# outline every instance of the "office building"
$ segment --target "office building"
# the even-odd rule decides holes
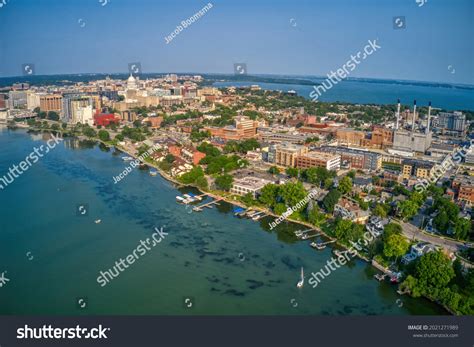
[[[62,103],[63,99],[61,95],[57,94],[47,94],[45,95],[40,95],[39,99],[40,103],[40,107],[41,111],[47,112],[52,111],[57,112],[61,112],[62,110]]]

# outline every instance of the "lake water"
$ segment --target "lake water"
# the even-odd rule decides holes
[[[163,314],[167,315],[198,314],[212,315],[273,314],[373,315],[378,314],[446,314],[443,310],[426,300],[397,296],[396,287],[373,279],[374,269],[362,261],[356,260],[334,272],[314,289],[307,284],[301,289],[295,288],[302,265],[307,275],[322,268],[331,256],[331,248],[320,251],[313,250],[307,241],[296,241],[290,234],[299,226],[283,223],[277,232],[268,232],[269,217],[258,222],[234,217],[231,205],[227,204],[198,213],[177,204],[175,198],[181,192],[163,178],[150,176],[147,171],[135,169],[123,180],[114,185],[112,177],[118,175],[127,165],[118,153],[98,147],[81,148],[75,140],[66,139],[0,192],[0,269],[10,281],[0,288],[0,314]],[[26,157],[34,148],[43,144],[48,135],[31,135],[22,130],[12,131],[1,129],[0,134],[0,177]],[[168,234],[163,241],[140,258],[104,288],[95,281],[101,272],[113,267],[115,261],[128,255],[154,231],[154,227],[163,227]],[[87,207],[87,216],[77,215],[78,204]],[[80,297],[87,303],[84,309],[77,304]]]
[[[334,102],[339,101],[351,103],[376,104],[395,104],[399,98],[403,104],[412,105],[415,98],[419,106],[427,106],[429,101],[432,101],[433,107],[442,108],[448,110],[474,110],[474,89],[449,88],[415,84],[411,85],[391,83],[373,82],[369,82],[357,80],[342,81],[321,95],[318,100],[328,102]],[[313,87],[309,85],[283,84],[252,82],[215,82],[213,85],[217,87],[240,86],[249,86],[253,84],[259,85],[262,89],[271,90],[280,90],[282,91],[295,90],[298,95],[309,98],[309,94],[313,91]],[[321,83],[321,79],[314,82]]]

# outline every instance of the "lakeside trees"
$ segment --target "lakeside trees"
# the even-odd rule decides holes
[[[323,206],[328,213],[332,213],[334,211],[334,207],[337,203],[341,197],[341,193],[336,189],[331,189],[328,194],[323,198],[322,203]]]
[[[215,184],[217,188],[224,191],[228,191],[231,189],[233,181],[233,177],[232,176],[227,174],[225,174],[218,176],[215,180]]]

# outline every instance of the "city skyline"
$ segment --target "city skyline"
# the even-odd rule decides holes
[[[147,1],[111,0],[74,2],[50,1],[48,6],[26,1],[9,2],[0,9],[0,29],[16,28],[1,39],[0,77],[20,76],[22,63],[35,63],[36,75],[115,73],[125,73],[129,62],[141,62],[143,74],[167,71],[176,73],[233,74],[233,63],[246,63],[249,74],[308,76],[325,76],[339,67],[369,39],[377,39],[382,47],[377,54],[360,64],[350,77],[466,84],[474,85],[474,75],[472,66],[473,48],[468,46],[473,29],[469,24],[473,5],[466,0],[461,0],[446,4],[427,2],[422,6],[414,0],[395,5],[378,3],[371,0],[360,1],[356,8],[347,1],[340,1],[334,4],[328,1],[291,3],[282,1],[252,3],[248,2],[222,2],[218,1],[177,4],[167,1],[158,4]],[[165,39],[181,22],[191,17],[209,3],[213,5],[205,14],[183,30],[169,43]],[[393,29],[393,19],[398,16],[405,17],[407,27],[402,30]],[[60,51],[70,52],[67,58]]]

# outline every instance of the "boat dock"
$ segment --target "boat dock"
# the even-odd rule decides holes
[[[189,194],[185,194],[182,196],[176,196],[176,198],[177,202],[185,204],[189,204],[197,201],[201,201],[204,196],[207,196],[207,194],[195,195],[191,193],[187,193]]]
[[[213,205],[219,205],[219,203],[222,199],[223,198],[219,199],[213,200],[207,203],[205,203],[201,205],[197,206],[193,208],[193,211],[198,212],[202,211],[205,208],[212,208]]]
[[[311,242],[310,246],[318,250],[322,250],[322,249],[326,248],[327,245],[333,243],[337,241],[335,240],[332,240],[328,241],[320,243],[315,242]]]

